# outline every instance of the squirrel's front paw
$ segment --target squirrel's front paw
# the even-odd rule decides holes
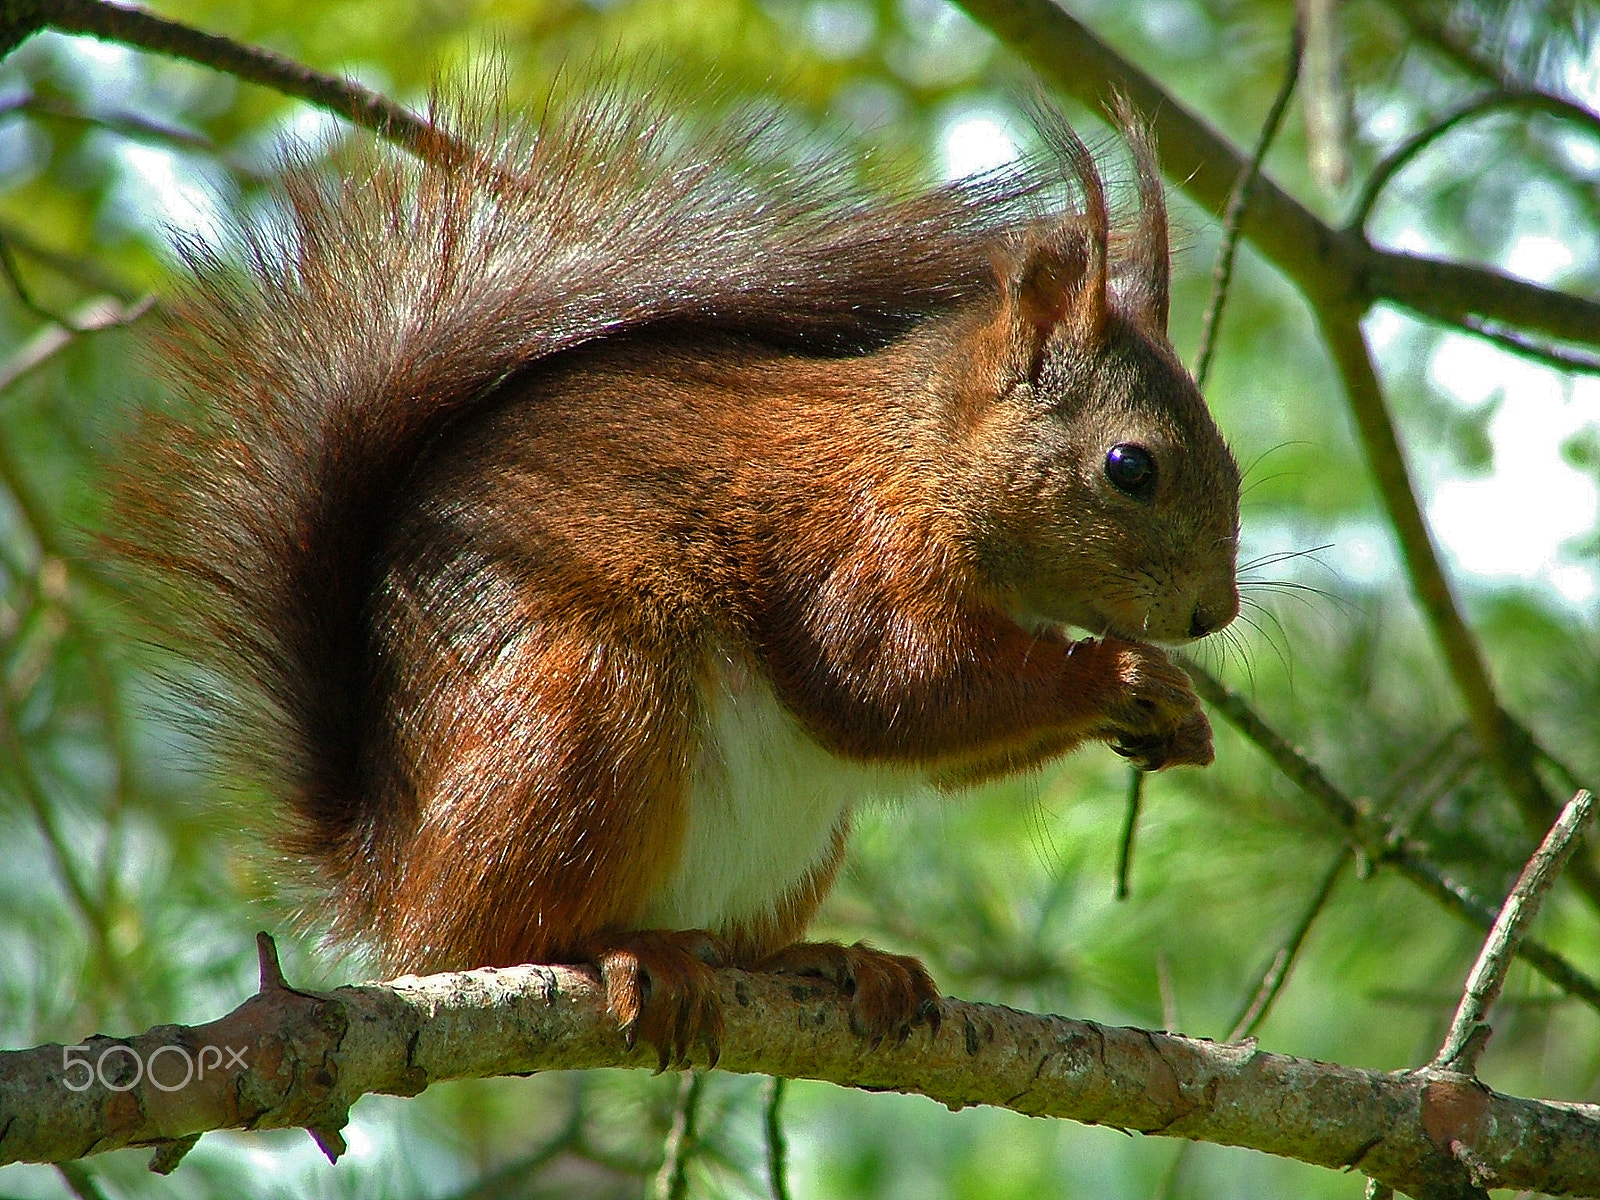
[[[1153,771],[1176,765],[1206,766],[1214,760],[1211,726],[1186,674],[1157,647],[1108,637],[1103,646],[1115,655],[1122,694],[1110,705],[1108,727],[1110,746],[1140,770]]]

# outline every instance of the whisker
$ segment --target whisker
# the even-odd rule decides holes
[[[1253,490],[1259,486],[1279,479],[1296,477],[1302,473],[1285,471],[1261,477],[1241,486],[1240,493],[1241,502]]]
[[[1292,662],[1285,649],[1288,643],[1287,632],[1276,614],[1258,605],[1254,605],[1255,610],[1271,623],[1278,636],[1277,638],[1249,615],[1242,611],[1236,619],[1252,628],[1272,650],[1288,676],[1291,689],[1293,688],[1293,667]],[[1283,646],[1279,645],[1279,637],[1283,638]]]
[[[1249,689],[1253,695],[1256,688],[1256,671],[1249,644],[1236,628],[1226,628],[1221,630],[1216,656],[1219,666],[1226,661],[1229,651],[1236,658],[1245,675]]]
[[[1306,549],[1278,551],[1266,553],[1239,565],[1238,570],[1242,572],[1276,565],[1299,558],[1309,558],[1325,569],[1331,570],[1326,564],[1315,558],[1317,554],[1334,548],[1336,543],[1328,543]]]
[[[1252,474],[1267,458],[1281,450],[1296,446],[1304,446],[1313,445],[1310,441],[1302,439],[1292,439],[1277,444],[1264,450],[1248,463],[1241,473],[1241,479],[1248,479]],[[1286,472],[1283,474],[1293,474],[1293,472]]]
[[[1317,605],[1313,603],[1313,598],[1337,605],[1348,614],[1359,613],[1359,605],[1344,595],[1311,585],[1281,580],[1242,580],[1239,584],[1242,593],[1247,589],[1253,592],[1292,598],[1316,611]]]

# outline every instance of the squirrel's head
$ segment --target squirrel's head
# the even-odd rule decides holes
[[[1122,123],[1139,172],[1140,214],[1132,233],[1112,238],[1102,184],[1088,151],[1062,122],[1045,132],[1073,170],[1085,196],[1084,214],[1022,236],[997,265],[999,303],[982,317],[958,419],[980,490],[968,498],[980,557],[1022,620],[1065,623],[1130,639],[1181,642],[1217,631],[1237,615],[1238,468],[1191,377],[1178,360],[1167,337],[1169,266],[1166,214],[1150,141],[1140,124],[1125,112]]]

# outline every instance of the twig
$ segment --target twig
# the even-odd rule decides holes
[[[114,988],[120,985],[122,973],[112,946],[107,915],[81,876],[66,836],[59,826],[43,780],[39,775],[15,722],[8,698],[0,696],[0,748],[44,842],[50,864],[59,885],[84,924],[94,959],[103,978]]]
[[[22,307],[43,321],[59,325],[71,333],[82,332],[69,318],[59,315],[37,300],[22,278],[9,243],[4,236],[0,236],[0,268],[10,285],[15,297]]]
[[[704,1086],[704,1072],[690,1070],[685,1072],[679,1086],[672,1123],[665,1142],[664,1159],[652,1189],[654,1200],[682,1200],[687,1194],[687,1168],[695,1148],[695,1125]]]
[[[1278,734],[1242,698],[1186,656],[1182,662],[1198,693],[1272,760],[1279,770],[1325,810],[1349,837],[1355,849],[1375,865],[1389,865],[1453,913],[1487,931],[1496,920],[1496,910],[1463,885],[1445,875],[1416,846],[1397,834],[1381,814],[1365,811],[1329,781],[1325,773]],[[1579,998],[1600,1012],[1600,984],[1579,972],[1556,953],[1528,938],[1517,947],[1516,954],[1567,993]]]
[[[782,1124],[781,1112],[789,1080],[780,1076],[770,1076],[763,1086],[763,1122],[765,1147],[771,1200],[790,1200],[787,1176],[787,1143]]]
[[[1471,315],[1462,317],[1454,323],[1457,327],[1494,344],[1522,358],[1566,372],[1590,374],[1600,374],[1600,357],[1585,355],[1537,343],[1514,331],[1500,328]]]
[[[1297,0],[1296,7],[1299,23],[1304,32],[1306,81],[1304,113],[1311,172],[1318,182],[1330,188],[1342,187],[1349,175],[1350,95],[1344,80],[1342,39],[1335,0]]]
[[[218,149],[211,140],[190,130],[160,122],[142,114],[132,112],[88,113],[57,100],[31,95],[22,95],[0,107],[0,116],[23,114],[47,118],[89,128],[100,129],[134,140],[215,154]]]
[[[1352,231],[1363,231],[1383,191],[1392,179],[1424,150],[1460,125],[1484,115],[1508,109],[1527,109],[1583,125],[1593,134],[1600,138],[1600,117],[1579,105],[1545,93],[1533,91],[1497,91],[1467,104],[1415,134],[1378,163],[1354,206],[1346,227]]]
[[[460,145],[433,125],[392,101],[353,82],[317,72],[276,53],[210,34],[137,8],[111,4],[100,0],[40,0],[37,10],[45,24],[65,32],[83,34],[187,60],[301,99],[345,118],[426,158],[462,153]]]
[[[1130,767],[1123,829],[1119,844],[1116,880],[1116,898],[1120,901],[1129,898],[1131,862],[1138,821],[1141,812],[1146,773]]]
[[[1473,1074],[1490,1031],[1486,1018],[1500,992],[1517,947],[1593,815],[1593,794],[1580,788],[1564,808],[1560,816],[1523,869],[1502,908],[1467,979],[1463,995],[1446,1038],[1433,1064],[1436,1068]]]
[[[92,291],[108,293],[128,306],[141,300],[144,294],[93,259],[75,257],[42,244],[23,229],[9,222],[0,222],[0,235],[15,251],[32,259],[58,274]]]
[[[1338,880],[1352,857],[1352,852],[1347,844],[1341,851],[1326,873],[1318,889],[1291,935],[1275,955],[1252,999],[1241,1012],[1225,1040],[1229,1042],[1236,1042],[1252,1035],[1265,1019],[1282,988],[1314,922],[1325,908]]]
[[[70,325],[51,323],[42,327],[6,361],[0,364],[0,395],[20,379],[46,362],[72,342],[77,335],[97,332],[134,323],[153,307],[153,296],[131,304],[123,304],[108,298],[94,300],[82,307],[70,320]]]
[[[1204,315],[1194,374],[1198,388],[1204,393],[1209,376],[1218,338],[1222,313],[1231,284],[1233,269],[1245,214],[1267,153],[1278,132],[1299,75],[1302,53],[1301,31],[1298,22],[1291,31],[1291,40],[1282,82],[1260,130],[1253,153],[1230,193],[1223,216],[1223,234],[1213,272],[1213,285]]]

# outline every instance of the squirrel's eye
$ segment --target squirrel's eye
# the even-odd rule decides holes
[[[1154,488],[1156,477],[1156,463],[1150,452],[1143,447],[1133,443],[1122,443],[1112,447],[1107,454],[1105,462],[1105,473],[1109,481],[1120,490],[1136,498],[1143,499],[1148,497]]]

